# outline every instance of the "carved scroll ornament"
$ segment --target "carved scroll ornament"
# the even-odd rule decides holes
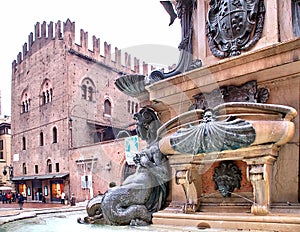
[[[189,110],[197,109],[201,109],[206,110],[204,109],[212,108],[220,104],[227,102],[249,102],[266,103],[269,97],[269,90],[265,88],[258,88],[256,79],[243,84],[239,86],[231,85],[222,86],[210,92],[206,93],[200,93],[193,96],[195,103],[189,107]]]
[[[242,51],[246,51],[253,47],[260,38],[263,30],[265,9],[263,0],[210,0],[210,8],[207,15],[207,34],[210,48],[213,55],[220,58],[230,57],[240,55]]]

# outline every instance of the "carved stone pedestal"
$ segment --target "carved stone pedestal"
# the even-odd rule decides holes
[[[253,187],[254,199],[254,203],[251,208],[251,212],[256,215],[265,215],[269,213],[270,206],[271,202],[271,190],[272,168],[273,164],[277,158],[271,154],[267,154],[263,156],[256,158],[247,159],[243,160],[247,163],[247,178],[251,183]]]
[[[271,144],[266,145],[252,146],[251,147],[234,150],[204,154],[193,155],[172,155],[168,156],[172,172],[173,177],[171,191],[172,200],[171,201],[170,208],[177,209],[185,213],[189,213],[196,212],[199,208],[201,204],[200,200],[202,191],[201,175],[205,172],[205,165],[209,165],[214,162],[225,161],[230,161],[240,160],[247,163],[247,178],[251,183],[253,187],[253,204],[251,208],[251,212],[256,215],[268,215],[271,202],[272,166],[276,160],[278,150],[278,146]]]
[[[278,155],[278,148],[282,145],[286,144],[294,135],[295,128],[294,124],[291,120],[296,116],[297,112],[292,108],[287,106],[267,104],[235,102],[231,102],[218,105],[212,109],[204,110],[195,109],[176,116],[167,122],[158,130],[159,142],[159,148],[162,153],[168,156],[175,180],[171,189],[172,195],[172,205],[181,200],[184,211],[190,211],[195,212],[200,205],[201,187],[202,189],[201,176],[205,171],[205,165],[209,165],[215,162],[240,160],[247,163],[247,178],[251,183],[253,187],[254,203],[252,207],[252,213],[259,215],[264,215],[268,213],[270,205],[270,189],[272,173],[272,166]],[[233,164],[223,162],[219,172],[227,171],[221,175],[212,176],[219,190],[224,197],[230,197],[235,188],[240,188],[238,168],[233,168]],[[177,184],[183,187],[183,194],[177,191],[178,188]]]
[[[171,180],[173,180],[172,185],[173,186],[171,191],[172,193],[172,201],[171,206],[177,208],[175,207],[179,207],[184,213],[191,213],[197,211],[200,204],[199,197],[201,193],[201,179],[197,173],[196,165],[186,163],[188,164],[181,165],[175,164],[171,165],[172,169],[172,176],[176,176]]]

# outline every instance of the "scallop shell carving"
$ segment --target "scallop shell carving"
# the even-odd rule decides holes
[[[255,131],[252,125],[248,122],[242,119],[237,118],[230,116],[226,119],[221,121],[217,121],[213,112],[209,110],[204,113],[203,118],[198,125],[192,126],[185,128],[179,130],[171,136],[170,141],[172,148],[177,151],[181,153],[196,154],[202,153],[217,152],[225,150],[232,150],[244,147],[250,146],[254,141],[256,136]]]

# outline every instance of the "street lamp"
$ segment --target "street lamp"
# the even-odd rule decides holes
[[[11,165],[7,166],[9,165],[5,165],[2,173],[3,173],[4,176],[8,175],[7,174],[7,170],[6,169],[8,168],[10,180],[13,176],[13,166]]]
[[[70,116],[69,118],[69,123],[70,137],[70,147],[73,147],[73,141],[72,128],[72,124],[73,120]]]

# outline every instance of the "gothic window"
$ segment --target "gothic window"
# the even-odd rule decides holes
[[[52,102],[53,96],[53,89],[50,81],[48,79],[46,80],[45,80],[41,88],[41,95],[40,93],[41,101],[41,105],[44,105],[48,103]]]
[[[44,139],[43,132],[40,132],[40,146],[44,146]]]
[[[109,100],[107,98],[104,102],[104,114],[109,115],[111,115],[111,104]]]
[[[94,99],[94,94],[96,89],[94,83],[90,78],[86,77],[87,78],[84,78],[81,84],[81,89],[82,95],[81,93],[82,99],[84,99],[88,101],[93,101]]]
[[[25,113],[30,111],[30,104],[31,100],[27,92],[24,92],[22,96],[21,107],[22,105],[21,113]]]
[[[22,139],[22,149],[25,150],[26,150],[26,139],[24,136]]]
[[[300,36],[300,0],[292,0],[292,18],[293,30],[294,34],[296,37]]]
[[[52,133],[53,131],[53,143],[57,143],[57,129],[58,128],[54,127]]]
[[[127,103],[127,109],[128,113],[129,113],[133,114],[138,112],[138,103],[136,103],[132,101],[128,100]]]
[[[47,167],[48,173],[52,173],[52,163],[50,159],[48,159],[47,162]]]

